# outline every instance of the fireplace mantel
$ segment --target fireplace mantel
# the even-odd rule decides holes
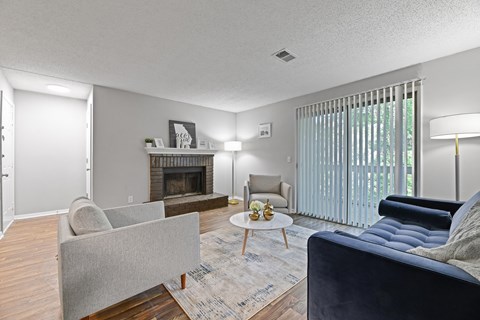
[[[165,154],[174,155],[179,155],[183,154],[188,155],[214,155],[217,151],[218,150],[202,149],[195,149],[173,148],[165,148],[145,147],[146,152],[151,155],[161,155]]]

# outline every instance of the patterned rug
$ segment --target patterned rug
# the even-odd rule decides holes
[[[164,284],[174,298],[192,320],[201,319],[213,320],[220,319],[228,319],[243,320],[248,319],[254,315],[306,277],[307,271],[307,238],[316,231],[293,225],[286,229],[289,249],[285,248],[284,241],[280,230],[266,231],[255,231],[254,236],[249,235],[245,255],[241,255],[244,234],[244,230],[233,226],[206,233],[201,235],[201,267],[187,274],[187,287],[184,291],[180,289],[180,281],[176,279]]]

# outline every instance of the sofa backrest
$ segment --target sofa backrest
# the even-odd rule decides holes
[[[250,193],[273,193],[280,194],[281,176],[279,175],[259,175],[249,174],[249,181]]]
[[[480,201],[480,191],[479,191],[468,200],[457,210],[452,219],[452,222],[450,228],[450,235],[457,228],[460,223],[468,213],[473,206],[479,201]]]

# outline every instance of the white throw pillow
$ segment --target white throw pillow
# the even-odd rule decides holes
[[[104,212],[90,200],[86,198],[78,198],[72,202],[68,215],[68,219],[70,226],[76,235],[80,235],[103,231],[112,230],[112,226],[106,216]]]

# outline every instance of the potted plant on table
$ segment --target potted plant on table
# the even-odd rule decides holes
[[[145,138],[145,141],[146,147],[150,148],[151,146],[152,148],[153,140],[152,138],[151,138]]]
[[[253,212],[249,214],[250,219],[254,221],[259,219],[260,215],[259,211],[263,208],[264,204],[261,202],[257,200],[255,200],[250,203],[249,207]]]

